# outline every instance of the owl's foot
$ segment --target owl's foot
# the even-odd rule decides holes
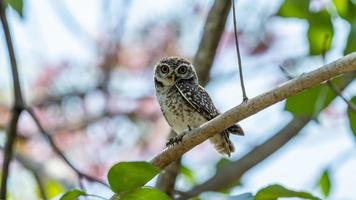
[[[182,140],[185,134],[186,134],[185,132],[183,133],[178,135],[174,137],[170,138],[166,144],[166,147],[173,146],[176,144],[180,144],[178,143],[182,142]]]

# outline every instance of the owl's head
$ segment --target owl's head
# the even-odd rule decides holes
[[[179,81],[184,80],[191,81],[194,83],[198,83],[198,80],[196,72],[192,64],[187,60],[183,58],[179,57],[169,57],[164,59],[163,59],[157,63],[154,70],[155,78],[156,83],[161,84],[164,86],[169,87],[174,85]]]

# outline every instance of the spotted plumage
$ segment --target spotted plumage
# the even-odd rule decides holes
[[[194,68],[188,60],[178,57],[171,57],[161,60],[155,67],[155,81],[156,93],[162,112],[168,123],[177,134],[181,134],[187,130],[197,127],[219,115],[219,112],[214,105],[210,97],[203,87],[198,84],[198,79]],[[243,131],[240,126],[235,125],[225,130],[221,133],[214,136],[210,139],[219,153],[230,155],[234,151],[234,147],[229,138],[229,133],[240,135],[243,135]]]

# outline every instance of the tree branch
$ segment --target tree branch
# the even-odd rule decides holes
[[[189,132],[183,139],[181,143],[165,150],[151,160],[152,164],[162,169],[163,169],[169,164],[197,145],[216,134],[229,127],[241,120],[246,118],[286,98],[297,94],[302,91],[318,85],[323,82],[345,73],[356,71],[356,53],[352,53],[340,59],[308,73],[302,74],[301,76],[289,81],[274,89],[251,99],[245,103],[244,103],[231,109],[199,127]]]
[[[331,81],[327,81],[327,83],[332,90],[347,104],[349,108],[355,112],[356,112],[356,106],[350,101],[346,99],[340,91]]]
[[[2,170],[1,186],[0,193],[0,199],[6,199],[7,185],[7,180],[9,175],[9,171],[10,163],[12,159],[13,155],[13,149],[17,134],[17,124],[24,107],[24,103],[22,95],[18,72],[17,67],[16,59],[13,46],[10,32],[6,15],[5,10],[6,9],[3,0],[0,0],[0,15],[2,26],[5,36],[7,47],[11,65],[12,79],[13,77],[14,98],[13,113],[7,133],[7,138],[5,146],[3,163]]]
[[[254,149],[238,160],[231,163],[223,167],[224,172],[220,170],[211,178],[205,182],[195,187],[187,192],[190,196],[195,196],[199,194],[204,191],[214,191],[220,188],[227,188],[232,185],[234,181],[239,180],[243,174],[253,166],[257,164],[262,161],[299,133],[302,128],[311,120],[307,117],[296,117],[290,122],[281,130],[276,134],[262,144],[254,148]],[[235,163],[239,163],[238,167]]]
[[[247,171],[261,162],[278,150],[284,145],[297,135],[313,118],[307,117],[294,117],[288,124],[268,140],[253,149],[248,153],[241,158],[228,164],[221,169],[212,177],[208,180],[201,184],[196,186],[187,192],[190,196],[195,196],[205,191],[216,191],[231,186],[235,182],[241,178]],[[356,73],[354,73],[342,77],[342,82],[337,86],[342,89],[343,89],[353,81],[355,77]]]
[[[167,166],[163,172],[159,175],[156,185],[157,188],[163,192],[167,193],[171,198],[173,198],[175,193],[175,187],[176,179],[179,173],[181,166],[181,158],[178,159]]]
[[[42,169],[38,168],[40,167],[40,164],[36,163],[21,155],[17,153],[14,153],[14,158],[25,168],[32,173],[37,183],[42,200],[48,200],[45,189],[43,182],[43,173]],[[2,146],[0,146],[0,149],[2,150],[6,149]]]
[[[96,178],[86,174],[82,172],[74,166],[68,158],[64,155],[60,149],[56,144],[51,136],[44,128],[37,117],[34,112],[31,108],[26,108],[27,112],[28,112],[35,122],[40,131],[43,135],[49,142],[51,146],[54,151],[70,168],[78,175],[79,179],[84,178],[85,178],[90,181],[101,183],[101,184],[106,186],[108,185],[104,182]]]
[[[204,85],[208,82],[209,78],[210,69],[212,66],[218,45],[222,34],[224,30],[227,17],[231,6],[231,2],[227,1],[215,0],[215,1],[208,15],[205,26],[204,25],[203,35],[193,62],[194,67],[195,66],[197,74],[198,75],[200,84]]]

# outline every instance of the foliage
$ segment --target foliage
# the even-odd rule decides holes
[[[23,0],[5,0],[5,3],[8,5],[18,13],[20,17],[23,17]]]
[[[144,185],[160,172],[160,170],[151,164],[147,162],[121,162],[116,164],[109,170],[108,175],[108,180],[111,188],[117,195],[116,199],[125,200],[138,199],[138,197],[145,199],[150,199],[165,200],[170,198],[166,194],[156,189],[148,187],[141,187]]]
[[[111,167],[108,173],[108,180],[112,190],[117,193],[134,189],[138,187],[142,186],[158,174],[160,170],[154,166],[149,163],[145,162],[120,162]]]
[[[349,35],[348,37],[346,46],[344,52],[345,55],[350,53],[356,51],[356,3],[351,0],[333,0],[333,2],[339,16],[350,23],[351,26]]]
[[[48,198],[52,198],[64,192],[64,188],[58,181],[51,179],[52,180],[47,180],[45,183],[45,188],[46,194]]]
[[[348,108],[347,111],[348,117],[350,124],[351,129],[354,137],[356,137],[356,112],[354,111],[350,108]],[[353,103],[353,105],[356,105],[356,96],[355,96],[351,99],[351,103]]]
[[[326,51],[330,49],[334,31],[331,19],[331,16],[328,10],[324,9],[320,10],[316,12],[311,12],[309,9],[310,0],[285,0],[278,12],[277,15],[283,17],[293,17],[303,19],[307,21],[309,25],[307,36],[309,43],[309,55],[317,55],[324,51]]]
[[[313,88],[302,92],[298,95],[287,98],[285,109],[286,110],[292,113],[296,116],[308,116],[313,117],[319,113],[323,108],[331,102],[336,95],[328,86],[324,85],[320,85],[318,86]]]
[[[320,199],[310,194],[310,193],[298,191],[294,191],[286,188],[280,185],[271,185],[264,188],[257,192],[256,197],[255,195],[255,200],[276,200],[280,197],[298,197],[304,199],[316,200],[320,200]]]
[[[182,165],[180,169],[180,173],[184,176],[189,183],[194,185],[195,184],[197,183],[196,177],[194,176],[194,172],[190,169],[187,167],[183,165]]]
[[[74,200],[81,196],[85,196],[87,194],[85,193],[84,192],[77,189],[74,189],[64,194],[60,199],[61,200]]]
[[[330,174],[328,169],[327,169],[325,170],[324,170],[320,177],[319,182],[318,184],[324,196],[324,197],[328,197],[329,196],[332,185],[331,184],[330,175],[328,174]]]
[[[115,199],[120,200],[133,200],[142,199],[142,200],[146,199],[165,200],[169,200],[170,198],[164,193],[163,193],[157,189],[148,187],[143,187],[124,193],[116,197],[115,198]]]

